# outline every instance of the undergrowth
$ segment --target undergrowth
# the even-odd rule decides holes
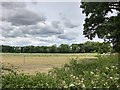
[[[63,66],[58,68],[54,68],[47,73],[49,74],[39,73],[38,73],[34,75],[19,74],[15,72],[13,71],[15,70],[10,69],[10,72],[6,74],[2,74],[2,89],[9,88],[46,88],[46,89],[49,88],[63,89],[64,88],[73,90],[74,89],[80,90],[84,88],[90,89],[97,88],[105,88],[116,89],[120,88],[120,81],[119,76],[120,72],[118,69],[118,57],[115,55],[106,56],[106,55],[101,56],[99,55],[97,60],[94,62],[89,62],[91,63],[84,62],[82,63],[77,60],[73,59],[68,63]],[[2,68],[5,69],[5,68],[6,67]]]

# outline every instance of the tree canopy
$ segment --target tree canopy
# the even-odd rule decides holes
[[[113,48],[114,48],[116,52],[120,52],[120,1],[118,2],[81,2],[81,3],[80,7],[84,10],[82,11],[86,16],[84,25],[84,29],[83,34],[90,39],[93,39],[96,35],[100,38],[104,39],[107,42],[109,42],[113,44]]]
[[[66,45],[68,44],[62,44],[59,46],[55,45],[49,46],[11,46],[1,45],[2,52],[7,53],[95,53],[93,52],[105,53],[110,52],[112,49],[109,43],[108,43],[92,42],[88,41],[87,42],[78,44]]]

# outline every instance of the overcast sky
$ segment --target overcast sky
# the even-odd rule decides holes
[[[0,3],[0,10],[2,10],[2,14],[0,14],[0,23],[2,23],[2,25],[0,25],[0,29],[2,30],[2,34],[0,37],[1,38],[0,43],[6,45],[22,46],[31,45],[40,46],[44,45],[47,46],[55,44],[59,45],[63,43],[66,44],[78,43],[82,43],[88,41],[88,39],[84,37],[83,32],[84,15],[82,13],[82,9],[79,8],[80,4],[79,2],[39,2],[35,3],[29,2],[3,2],[5,3]],[[103,41],[97,38],[96,38],[92,41]]]

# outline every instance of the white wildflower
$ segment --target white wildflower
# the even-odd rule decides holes
[[[115,68],[115,66],[110,66],[113,68]]]
[[[84,80],[84,79],[83,77],[81,80],[82,84]]]
[[[68,85],[71,87],[76,86],[73,84]]]
[[[78,85],[82,84],[80,83],[79,81]]]
[[[99,77],[99,75],[95,75],[95,77]]]
[[[64,88],[68,88],[69,87],[65,85]]]
[[[104,85],[107,85],[108,83],[106,81]]]
[[[109,69],[107,66],[106,69]]]
[[[118,67],[114,68],[117,69],[118,69]]]
[[[82,87],[85,88],[85,84],[82,84]]]
[[[72,73],[70,76],[73,77]]]
[[[94,81],[91,81],[92,84],[94,84]]]
[[[116,77],[115,80],[118,80],[120,78]]]
[[[76,78],[74,75],[73,78]]]
[[[62,81],[63,84],[65,84],[65,81]]]
[[[83,83],[83,79],[81,82]]]
[[[83,80],[84,80],[84,78],[80,79]]]
[[[47,86],[49,86],[47,82],[46,85]]]
[[[77,76],[76,79],[79,79]]]
[[[107,74],[105,73],[101,73],[105,76]]]
[[[95,73],[91,71],[90,73],[93,74]]]
[[[113,79],[113,77],[110,77],[110,79]]]

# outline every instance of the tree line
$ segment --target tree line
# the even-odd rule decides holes
[[[92,53],[96,52],[101,53],[106,53],[111,51],[112,49],[111,45],[108,43],[93,42],[87,41],[88,42],[77,44],[72,44],[70,45],[66,44],[62,44],[58,46],[57,45],[47,46],[13,46],[1,45],[2,49],[1,47],[2,50],[0,50],[4,53]]]

